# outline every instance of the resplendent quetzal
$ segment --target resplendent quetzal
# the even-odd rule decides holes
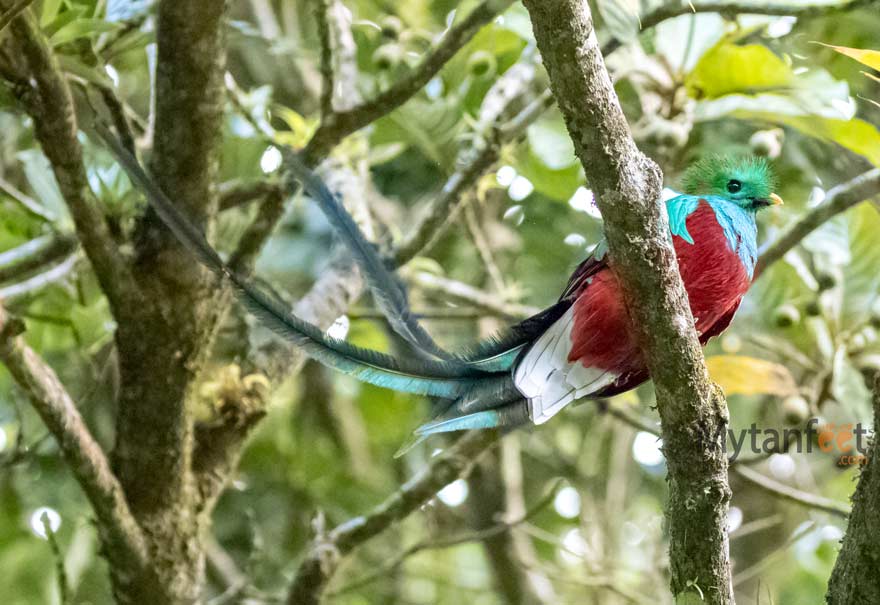
[[[228,268],[197,227],[190,223],[106,128],[100,125],[97,130],[165,224],[207,266],[230,282],[247,308],[266,325],[323,364],[368,383],[400,391],[431,396],[447,401],[436,408],[432,420],[416,429],[419,438],[438,432],[544,423],[575,399],[607,397],[636,387],[650,378],[619,285],[601,244],[577,267],[556,304],[516,325],[503,336],[480,343],[467,353],[449,354],[438,346],[411,315],[403,288],[326,185],[291,152],[285,152],[286,165],[320,206],[355,256],[377,303],[395,330],[424,358],[397,358],[328,337],[319,328],[291,315],[283,303]],[[682,180],[684,193],[665,201],[680,271],[702,345],[727,328],[748,289],[757,258],[756,211],[783,202],[772,190],[773,176],[764,159],[714,157],[697,162],[687,170]]]

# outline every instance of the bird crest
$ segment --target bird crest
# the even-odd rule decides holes
[[[756,202],[763,202],[771,199],[776,179],[770,164],[765,158],[752,156],[735,157],[714,155],[697,161],[688,168],[681,179],[683,191],[688,194],[705,196],[714,195],[736,202],[744,206],[754,206]]]

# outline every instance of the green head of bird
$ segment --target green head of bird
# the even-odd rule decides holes
[[[682,177],[682,186],[685,193],[698,196],[706,196],[711,195],[721,197],[751,211],[783,203],[782,199],[774,193],[775,179],[772,169],[766,159],[752,156],[741,157],[721,156],[712,156],[700,160],[691,165]]]

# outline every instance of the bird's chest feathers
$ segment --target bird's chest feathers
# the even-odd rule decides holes
[[[722,313],[741,298],[749,287],[756,259],[756,228],[753,217],[730,202],[708,201],[702,199],[697,201],[691,212],[676,225],[673,211],[670,216],[679,268],[698,325],[715,321],[717,315]]]

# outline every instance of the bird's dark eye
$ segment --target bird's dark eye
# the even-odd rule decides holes
[[[738,180],[732,179],[728,181],[726,186],[729,193],[733,194],[739,192],[742,188],[742,183]]]

